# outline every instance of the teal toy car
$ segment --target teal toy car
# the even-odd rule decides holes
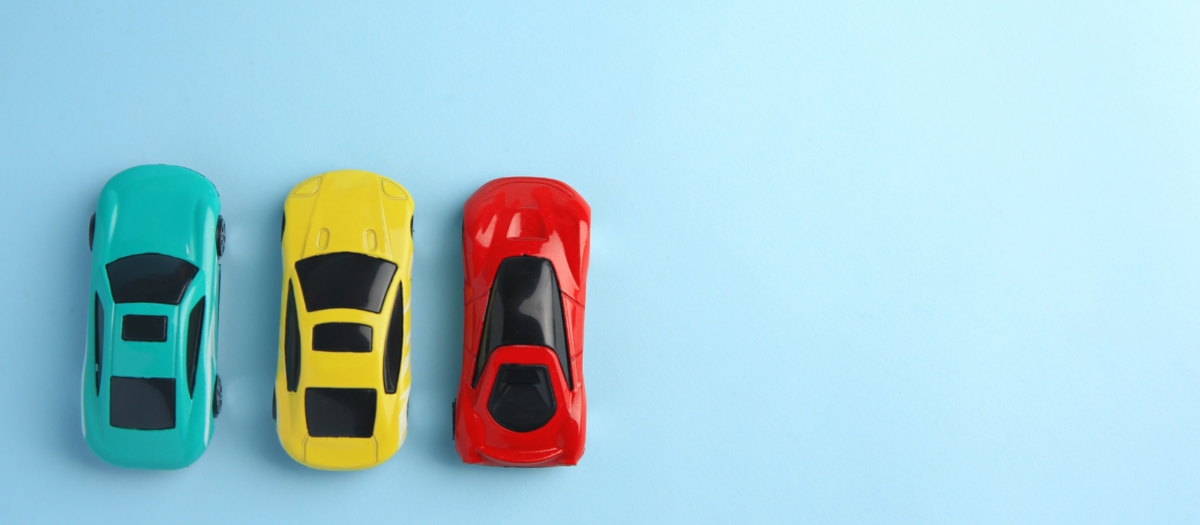
[[[89,229],[89,245],[92,249],[90,311],[82,387],[83,435],[92,452],[105,461],[119,467],[149,469],[177,469],[189,466],[203,454],[213,433],[213,419],[221,410],[221,386],[217,371],[216,339],[221,270],[218,259],[224,251],[225,229],[218,192],[204,176],[186,168],[164,165],[147,165],[129,169],[112,177],[102,189]]]

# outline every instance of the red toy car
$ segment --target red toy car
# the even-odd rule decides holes
[[[540,467],[576,464],[585,450],[586,406],[582,368],[582,352],[586,282],[589,253],[590,206],[570,186],[556,180],[537,178],[502,178],[485,184],[469,198],[464,208],[463,235],[465,310],[463,368],[454,410],[453,431],[456,449],[464,462],[498,466]]]

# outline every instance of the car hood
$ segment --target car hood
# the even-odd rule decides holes
[[[590,206],[569,186],[557,180],[521,177],[495,180],[483,186],[470,197],[464,208],[463,250],[466,266],[467,300],[487,294],[492,277],[503,260],[512,256],[527,255],[545,258],[554,262],[561,291],[582,305],[585,301],[585,284],[589,254]]]
[[[305,240],[296,259],[303,259],[328,253],[345,252],[362,253],[394,261],[403,254],[411,219],[412,201],[407,191],[389,179],[373,173],[356,170],[343,170],[327,173],[307,180],[293,188],[292,197],[305,197],[289,199],[287,205],[287,218],[290,228],[294,221],[305,228]]]
[[[122,257],[144,253],[159,253],[185,260],[201,268],[207,266],[200,262],[214,257],[215,243],[205,232],[214,231],[220,209],[216,188],[202,175],[182,167],[162,165],[149,165],[131,168],[111,178],[101,191],[97,208],[95,238],[93,245],[95,259],[105,264]]]

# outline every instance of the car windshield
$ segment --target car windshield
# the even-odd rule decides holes
[[[362,310],[377,313],[381,311],[385,296],[397,267],[393,262],[357,253],[339,252],[302,259],[295,263],[295,267],[306,308],[308,312],[340,308]]]
[[[197,267],[186,261],[165,255],[153,253],[148,253],[121,258],[106,265],[106,269],[114,303],[152,303],[178,305],[190,283],[198,271]]]
[[[548,260],[536,257],[520,256],[505,259],[499,265],[490,294],[474,382],[478,380],[492,351],[501,346],[514,345],[542,346],[554,350],[558,357],[568,385],[572,385],[560,290],[552,263]]]

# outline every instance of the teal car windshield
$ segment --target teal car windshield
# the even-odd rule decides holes
[[[165,255],[153,253],[145,253],[121,258],[106,265],[106,270],[114,303],[152,303],[178,305],[192,280],[198,271],[197,267],[186,261]]]

